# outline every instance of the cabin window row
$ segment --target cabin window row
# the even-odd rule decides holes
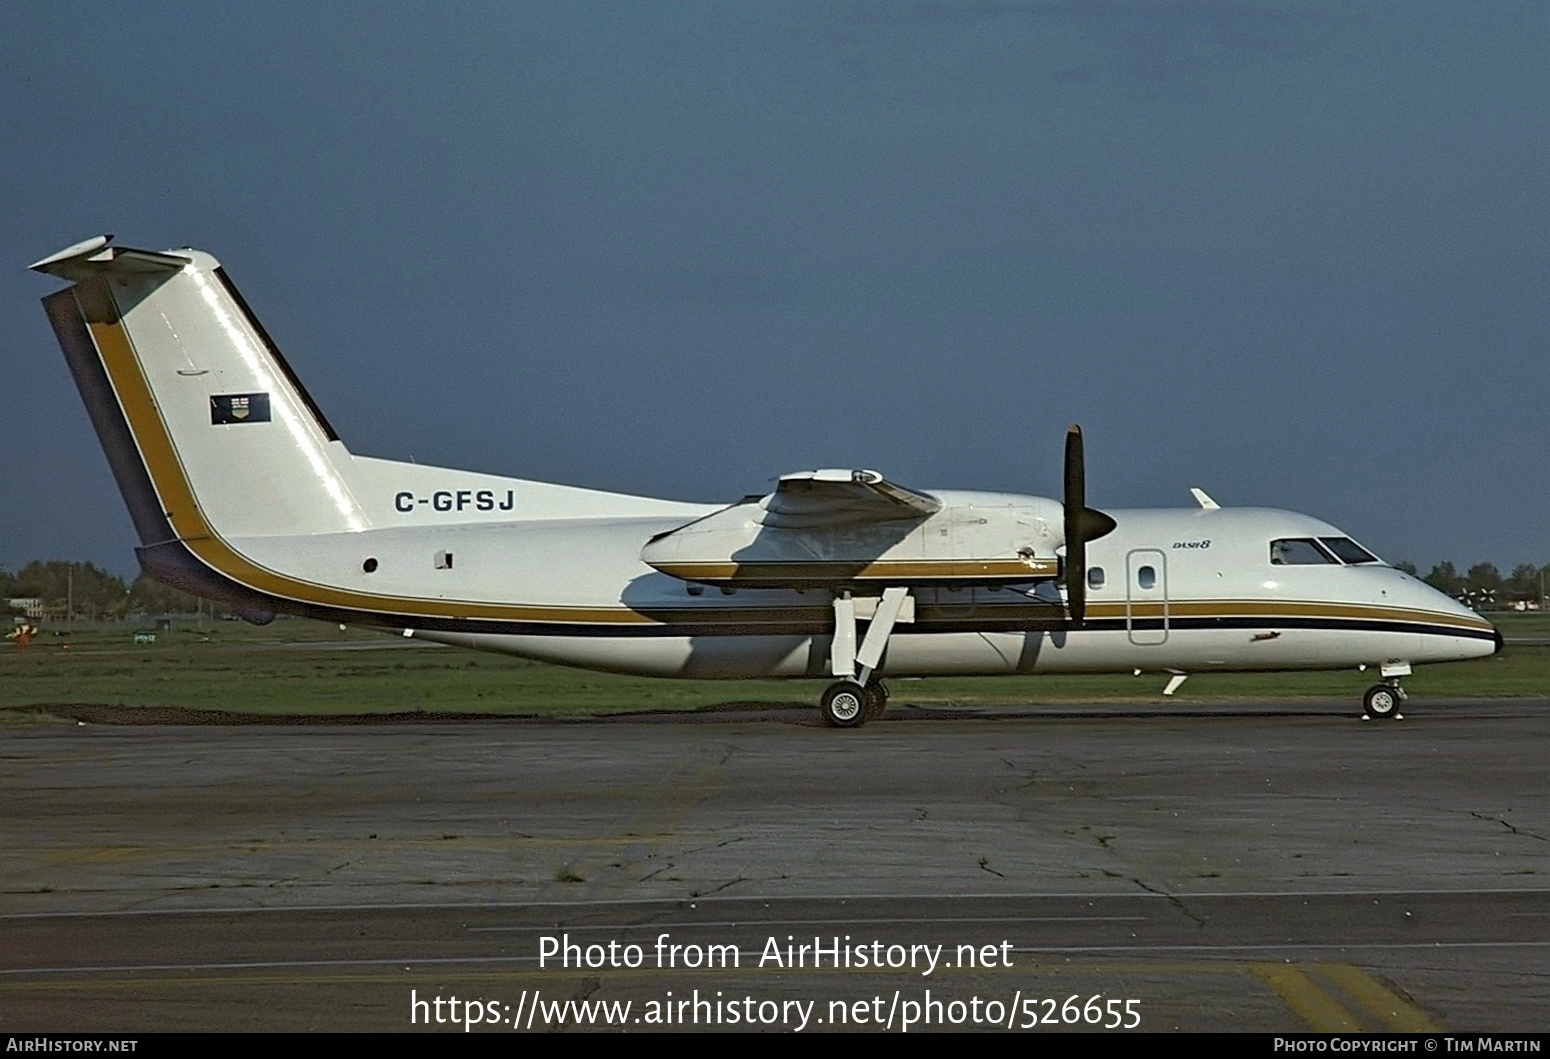
[[[1137,585],[1143,589],[1151,589],[1156,587],[1158,579],[1155,568],[1150,565],[1144,565],[1137,568],[1136,573]],[[1100,566],[1088,567],[1087,574],[1087,584],[1090,589],[1102,589],[1106,583],[1106,576],[1104,568]]]
[[[1318,538],[1285,538],[1270,542],[1270,561],[1272,565],[1353,565],[1382,563],[1379,559],[1349,537],[1322,537]],[[1136,569],[1136,580],[1138,587],[1149,590],[1157,586],[1157,575],[1155,568],[1144,564]],[[1089,589],[1097,590],[1106,587],[1106,570],[1100,566],[1092,566],[1087,569],[1087,582]]]

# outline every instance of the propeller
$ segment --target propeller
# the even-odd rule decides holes
[[[1116,527],[1115,520],[1106,514],[1085,506],[1085,470],[1082,432],[1079,425],[1073,424],[1068,429],[1065,446],[1063,507],[1065,548],[1065,578],[1068,611],[1072,622],[1079,624],[1084,620],[1086,581],[1085,547],[1088,542],[1103,537]]]

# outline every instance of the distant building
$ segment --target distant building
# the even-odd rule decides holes
[[[21,610],[28,619],[39,620],[44,617],[45,607],[41,598],[33,597],[20,597],[18,598],[9,598],[7,602],[12,610]]]

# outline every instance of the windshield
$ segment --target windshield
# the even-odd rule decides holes
[[[1325,537],[1318,540],[1346,564],[1380,563],[1379,559],[1354,541],[1346,537]]]
[[[1273,565],[1334,565],[1338,562],[1333,555],[1312,538],[1284,539],[1272,541],[1270,547],[1270,560]]]
[[[1272,565],[1351,565],[1381,563],[1379,559],[1348,537],[1323,537],[1319,538],[1287,538],[1272,541],[1270,545],[1270,560]]]

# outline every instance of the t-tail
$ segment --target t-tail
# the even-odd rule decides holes
[[[30,266],[73,283],[42,300],[129,508],[141,545],[136,552],[150,576],[197,594],[228,601],[243,615],[258,620],[277,609],[337,618],[384,611],[379,594],[354,592],[346,568],[359,575],[360,558],[343,565],[326,556],[326,541],[444,521],[458,524],[651,513],[661,502],[507,478],[360,457],[350,454],[215,258],[195,249],[155,252],[110,246],[111,236],[100,236],[67,248]]]

